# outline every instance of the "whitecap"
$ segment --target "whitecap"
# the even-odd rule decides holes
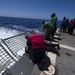
[[[0,28],[0,38],[3,39],[16,35],[20,33],[19,31],[7,28],[1,27]]]

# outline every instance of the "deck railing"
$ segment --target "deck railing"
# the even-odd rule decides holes
[[[19,60],[22,57],[18,54],[19,51],[24,51],[25,50],[26,40],[25,40],[25,36],[28,34],[24,33],[4,39],[1,39],[1,41],[0,41],[0,72],[6,68],[8,67],[11,67],[13,63],[14,64],[15,63],[16,59]],[[15,57],[12,57],[12,55]],[[12,53],[10,54],[10,53]],[[8,49],[8,50],[7,49]],[[11,55],[12,54],[12,55]],[[15,58],[16,58],[16,59]]]
[[[10,65],[11,66],[15,63],[15,59],[12,57],[11,56],[7,51],[2,45],[1,43],[0,45],[0,72],[6,68],[9,67],[10,69]]]

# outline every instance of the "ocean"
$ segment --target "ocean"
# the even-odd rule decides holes
[[[44,19],[35,19],[27,18],[23,18],[9,17],[0,17],[0,38],[4,39],[5,38],[10,37],[14,35],[18,34],[22,32],[30,32],[32,30],[36,31],[37,33],[41,33],[42,21],[48,21]],[[57,26],[60,27],[60,22],[58,22]]]

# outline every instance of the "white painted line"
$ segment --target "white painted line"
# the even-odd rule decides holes
[[[48,52],[48,57],[50,58],[51,62],[51,64],[55,66],[56,58],[56,54],[52,53],[53,52]]]
[[[48,52],[48,55],[46,55],[50,58],[51,62],[51,63],[54,67],[56,63],[56,54],[52,53],[53,52]],[[47,68],[49,69],[53,69],[54,72],[52,73],[55,73],[55,69],[54,69],[50,67]],[[40,75],[46,75],[48,74],[44,74],[42,71]],[[50,73],[50,74],[47,75],[54,75]]]
[[[60,44],[60,47],[65,48],[70,50],[75,51],[75,48],[73,47],[68,46],[66,45]]]

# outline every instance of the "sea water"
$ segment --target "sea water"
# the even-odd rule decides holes
[[[33,30],[37,32],[37,33],[41,33],[42,23],[42,21],[47,21],[49,20],[41,19],[35,19],[27,18],[23,18],[9,17],[0,17],[0,38],[4,39],[5,38],[10,37],[14,35],[18,34],[22,32],[29,32]],[[60,25],[59,21],[57,25],[59,27],[60,26],[59,23]]]

